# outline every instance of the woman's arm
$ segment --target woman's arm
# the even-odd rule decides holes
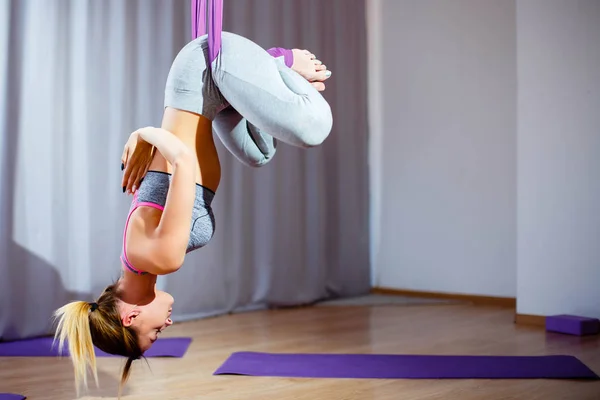
[[[135,265],[135,258],[141,261],[140,265],[147,265],[146,270],[151,273],[159,275],[171,273],[179,269],[183,263],[189,239],[191,219],[195,197],[196,165],[197,161],[192,152],[182,141],[169,131],[159,128],[144,128],[138,130],[139,138],[153,145],[171,165],[173,172],[164,208],[159,222],[155,229],[142,240],[136,242],[135,246],[129,246],[128,256]]]
[[[178,138],[173,134],[165,129],[152,127],[147,127],[138,130],[133,134],[136,134],[143,140],[157,148],[157,149],[170,164],[174,166],[177,160],[181,157],[187,155],[191,155],[190,149]]]

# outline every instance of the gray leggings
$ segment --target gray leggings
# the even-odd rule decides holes
[[[318,91],[305,79],[285,65],[283,58],[274,58],[259,46],[244,37],[227,32],[221,32],[221,49],[211,68],[207,68],[208,52],[207,35],[202,36],[187,44],[175,58],[167,79],[164,105],[200,114],[213,121],[213,129],[228,150],[245,165],[260,166],[271,160],[276,151],[277,140],[297,147],[312,147],[321,144],[328,136],[332,127],[332,116],[330,106]]]

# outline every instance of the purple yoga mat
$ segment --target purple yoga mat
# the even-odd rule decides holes
[[[58,351],[58,342],[53,347],[53,337],[42,337],[37,338],[6,342],[0,342],[0,357],[56,357],[60,355]],[[187,350],[191,342],[192,338],[182,337],[175,337],[173,338],[162,338],[156,341],[150,349],[145,352],[145,357],[183,357]],[[118,357],[106,353],[96,348],[95,351],[97,357]],[[62,356],[68,356],[68,348],[66,342],[63,351]]]
[[[0,400],[25,400],[26,398],[26,396],[20,395],[21,394],[6,393],[0,393]]]
[[[437,355],[396,355],[374,354],[283,354],[248,352],[238,352],[232,354],[213,375],[233,374],[239,375],[285,377],[320,378],[359,378],[382,379],[530,379],[536,378],[557,379],[600,379],[596,374],[576,358],[571,356],[459,356]]]

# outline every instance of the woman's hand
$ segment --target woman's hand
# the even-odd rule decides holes
[[[309,50],[292,49],[293,57],[293,66],[290,68],[312,83],[315,88],[320,91],[324,90],[325,86],[323,82],[331,76],[331,71],[327,70],[326,66],[319,60]]]
[[[151,127],[140,129],[132,133],[124,147],[123,153],[121,158],[123,173],[122,183],[123,191],[132,194],[139,188],[141,181],[147,172],[152,160],[154,151],[154,147],[140,136],[140,132],[146,129],[155,129]]]

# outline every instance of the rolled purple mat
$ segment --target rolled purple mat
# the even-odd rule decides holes
[[[7,342],[0,342],[0,357],[49,357],[68,356],[68,345],[66,342],[61,355],[58,351],[58,343],[53,344],[53,337],[40,337],[36,338]],[[180,358],[184,356],[192,340],[190,337],[173,337],[171,338],[162,338],[156,341],[150,349],[145,352],[144,357],[175,357]],[[99,349],[95,348],[96,357],[120,357],[106,353]]]
[[[595,373],[575,357],[562,355],[548,356],[471,356],[449,355],[403,355],[381,354],[285,354],[250,352],[238,352],[232,354],[214,373],[214,375],[238,375],[309,378],[355,378],[378,379],[554,379],[600,379]]]
[[[545,323],[547,331],[567,334],[581,336],[598,334],[600,331],[600,320],[595,318],[591,318],[565,314],[555,315],[546,317]]]
[[[27,397],[23,395],[10,393],[0,393],[0,400],[25,400]]]

